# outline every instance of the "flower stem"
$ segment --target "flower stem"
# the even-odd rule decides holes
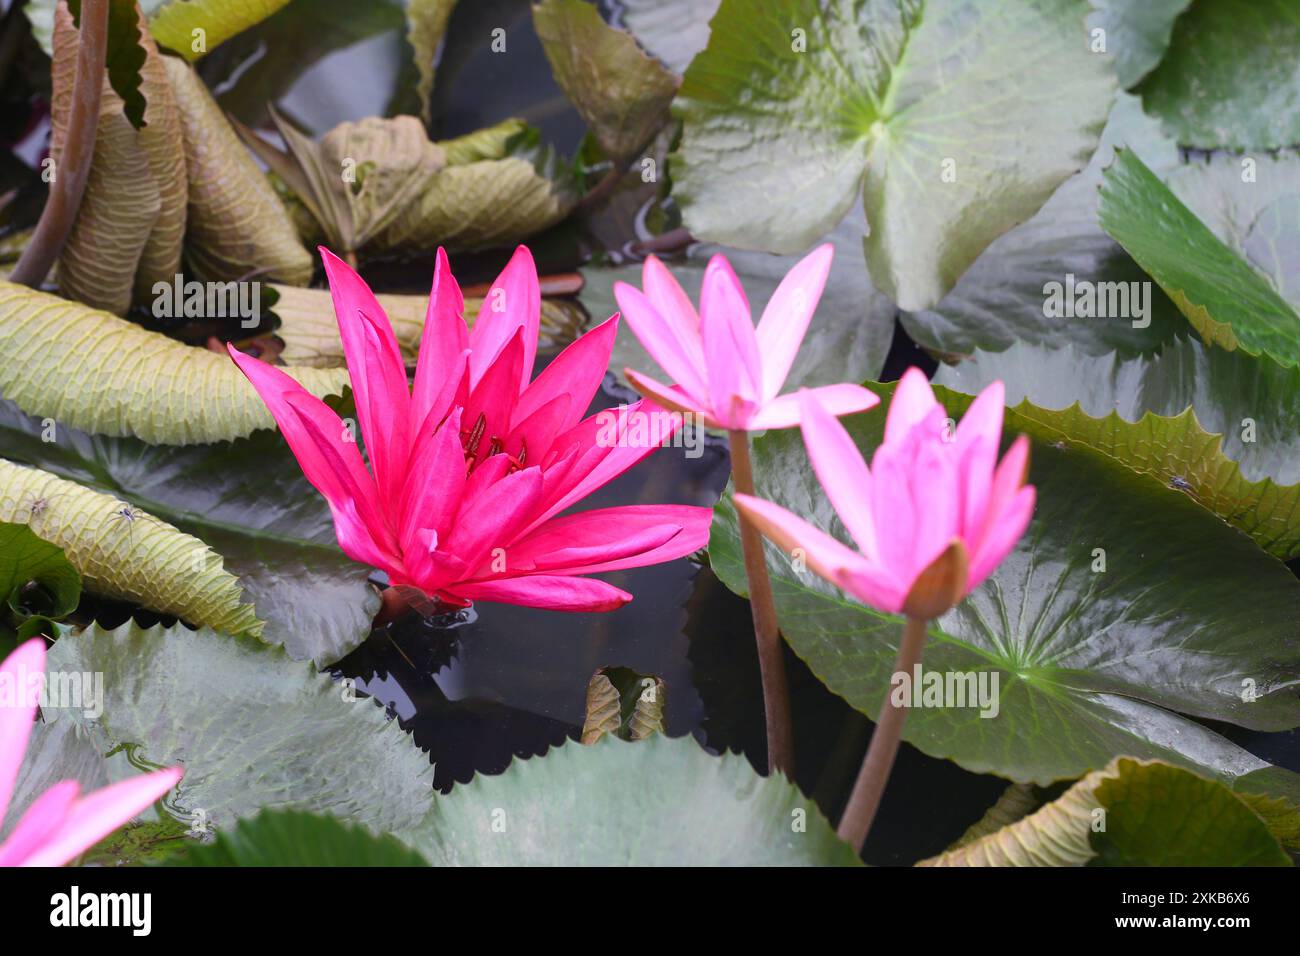
[[[33,234],[9,277],[11,282],[34,287],[41,286],[59,256],[76,220],[93,159],[106,61],[108,0],[85,0],[81,11],[77,58],[66,137],[44,209]]]
[[[850,844],[860,854],[881,800],[899,745],[907,708],[906,697],[901,706],[893,706],[887,692],[864,759],[837,831],[839,837]],[[927,629],[926,619],[908,616],[893,672],[911,675],[915,665],[920,662]]]
[[[787,680],[771,585],[764,558],[762,538],[758,530],[741,514],[740,519],[741,541],[757,647],[764,698],[768,753],[769,774],[780,771],[792,777],[794,764],[793,739]],[[747,432],[732,429],[728,433],[735,491],[750,495],[755,495]]]

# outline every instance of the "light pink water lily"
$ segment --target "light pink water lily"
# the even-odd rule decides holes
[[[739,280],[724,255],[713,255],[705,270],[698,313],[676,279],[653,255],[643,263],[643,292],[624,282],[613,287],[620,309],[643,346],[676,383],[670,387],[630,368],[625,372],[637,390],[668,408],[698,414],[709,427],[738,431],[791,427],[799,423],[801,406],[795,394],[780,395],[824,288],[833,258],[833,247],[827,243],[810,252],[787,273],[767,304],[756,329],[753,323],[749,303]],[[880,401],[873,393],[855,384],[836,384],[810,390],[835,416],[866,410]]]
[[[82,796],[78,782],[69,779],[55,784],[34,800],[0,846],[0,866],[58,866],[68,862],[150,806],[178,783],[183,771],[173,768],[139,775]],[[0,822],[4,822],[32,729],[45,667],[45,642],[38,638],[23,643],[0,664]]]
[[[801,548],[809,568],[863,602],[887,612],[931,618],[980,585],[1014,547],[1031,521],[1036,490],[1025,483],[1030,445],[1024,435],[1016,439],[998,463],[1004,408],[1004,388],[996,381],[980,392],[955,430],[922,372],[910,368],[898,385],[888,413],[884,439],[873,455],[870,470],[843,425],[809,393],[802,393],[802,430],[809,457],[829,500],[857,546],[857,552],[777,504],[738,493],[736,505],[765,535],[789,552]],[[956,558],[941,570],[948,578],[941,606],[908,607],[918,599],[916,584],[947,554]]]
[[[322,249],[370,468],[338,415],[281,371],[231,348],[232,357],[264,399],[309,481],[323,494],[332,510],[339,545],[350,557],[386,571],[392,585],[412,587],[437,600],[461,606],[484,600],[571,611],[607,611],[632,599],[627,592],[584,575],[668,561],[691,553],[707,543],[710,509],[686,506],[636,505],[560,514],[646,457],[681,422],[649,402],[583,418],[604,377],[619,320],[612,317],[571,344],[533,379],[542,298],[529,250],[520,246],[487,295],[471,331],[465,326],[463,297],[441,248],[438,255],[413,386],[409,387],[402,355],[388,319],[366,283],[340,259]]]

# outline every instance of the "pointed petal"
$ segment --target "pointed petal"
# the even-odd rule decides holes
[[[827,243],[816,248],[796,264],[781,281],[764,310],[756,332],[759,351],[762,357],[762,398],[769,401],[779,393],[784,384],[825,286],[834,254],[834,247]]]
[[[411,463],[411,471],[419,479],[408,482],[403,492],[399,538],[404,555],[418,547],[416,536],[421,530],[432,530],[438,535],[446,534],[459,508],[465,483],[465,459],[460,433],[461,427],[461,410],[455,409],[433,437],[421,444]]]
[[[640,393],[664,408],[673,411],[698,416],[703,419],[705,424],[713,424],[708,408],[699,406],[680,386],[666,386],[629,368],[624,370],[626,375],[633,386]]]
[[[689,506],[657,505],[632,505],[592,510],[566,515],[547,521],[512,547],[510,553],[512,567],[531,574],[537,571],[562,571],[568,574],[585,574],[642,566],[669,560],[692,553],[707,544],[712,509]]]
[[[758,402],[761,397],[761,367],[756,336],[745,294],[729,263],[720,254],[712,257],[706,269],[701,296],[701,328],[709,386],[709,397],[715,413],[729,427],[742,427],[731,413],[736,407]]]
[[[472,577],[482,576],[479,567],[503,556],[509,568],[510,549],[534,514],[541,495],[542,485],[541,469],[527,468],[501,478],[478,494],[471,494],[468,485],[463,505],[450,533],[440,547],[466,564]]]
[[[913,367],[904,372],[891,401],[886,423],[885,443],[891,444],[901,442],[912,426],[923,420],[937,404],[927,377],[920,369]]]
[[[400,495],[409,447],[410,398],[404,361],[390,323],[368,286],[354,270],[324,247],[320,248],[331,291],[359,419],[377,485],[386,500],[396,501]]]
[[[643,265],[643,290],[651,304],[688,350],[694,349],[695,356],[702,363],[702,352],[700,348],[700,318],[688,295],[664,264],[656,256],[650,255]]]
[[[46,843],[55,837],[75,803],[80,791],[80,784],[74,780],[63,780],[48,788],[33,801],[14,826],[8,837],[0,846],[0,867],[12,867],[25,865],[27,859]]]
[[[558,575],[531,575],[522,577],[491,580],[456,586],[456,594],[464,598],[569,612],[602,612],[614,610],[632,600],[632,595],[603,581]]]
[[[799,393],[805,392],[814,397],[828,413],[837,417],[867,410],[879,404],[879,397],[862,386],[847,383],[800,390],[800,392],[779,396],[763,404],[750,419],[747,426],[751,431],[792,427],[801,423]]]
[[[973,558],[967,589],[967,593],[985,580],[1016,546],[1031,522],[1037,493],[1033,486],[1026,485],[1020,488],[1008,506],[1000,512],[979,546],[979,551]]]
[[[503,450],[514,457],[521,465],[538,464],[547,457],[557,436],[569,428],[571,398],[568,394],[557,394],[546,404],[542,406],[515,426],[504,441]]]
[[[108,786],[76,801],[56,833],[25,859],[24,866],[57,866],[66,863],[139,814],[173,788],[181,779],[182,771],[176,767],[130,778]]]
[[[998,518],[1014,499],[1026,480],[1029,465],[1030,445],[1027,437],[1021,434],[1010,446],[995,470],[987,498],[979,531],[969,541],[972,560],[977,559],[982,547],[983,539],[990,533]]]
[[[809,570],[847,591],[862,602],[892,613],[901,607],[905,593],[886,569],[875,565],[834,538],[782,507],[766,500],[738,493],[734,499],[738,510],[766,537],[788,554],[805,562]]]
[[[631,285],[615,282],[614,291],[622,316],[644,348],[670,378],[700,404],[707,402],[709,396],[702,348],[698,345],[693,349],[685,345],[690,339],[679,338],[680,333],[663,318],[645,295]]]
[[[515,412],[515,423],[522,421],[563,393],[569,397],[569,414],[560,427],[566,429],[573,426],[583,417],[600,387],[608,367],[619,325],[619,315],[615,315],[581,336],[562,351],[521,394]]]
[[[434,278],[421,339],[412,395],[411,421],[422,424],[440,395],[445,394],[447,381],[459,374],[460,355],[468,348],[468,330],[464,317],[464,303],[461,291],[451,271],[445,250],[440,246],[437,252]]]
[[[380,551],[391,555],[395,550],[395,540],[382,517],[374,481],[363,462],[357,445],[337,414],[322,401],[309,393],[284,372],[228,346],[232,359],[253,385],[271,412],[306,478],[327,500],[334,516],[340,547],[355,559],[383,567]]]
[[[531,379],[539,337],[541,300],[539,282],[533,257],[526,246],[520,245],[505,268],[491,286],[470,332],[469,340],[473,353],[471,360],[471,386],[476,385],[494,360],[518,331],[522,330],[523,360],[517,391],[526,387]]]
[[[524,330],[517,328],[508,342],[472,389],[464,407],[462,429],[471,436],[466,447],[467,458],[475,462],[481,462],[487,458],[494,442],[504,440],[509,431],[519,394],[519,375],[525,360]],[[470,358],[471,368],[476,357],[472,354]]]
[[[813,391],[801,390],[797,395],[800,399],[803,441],[815,472],[833,507],[860,550],[867,559],[874,562],[879,560],[875,528],[872,513],[872,477],[860,452],[842,424],[821,405]]]
[[[2,824],[32,730],[45,668],[45,641],[41,638],[34,638],[21,644],[0,663],[0,686],[6,686],[8,699],[0,707],[0,824]]]

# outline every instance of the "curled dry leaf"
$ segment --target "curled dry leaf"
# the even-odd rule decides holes
[[[407,39],[412,48],[414,61],[418,74],[417,91],[419,98],[422,118],[427,124],[431,115],[431,98],[434,84],[435,60],[442,43],[456,0],[410,0],[406,5],[406,17],[408,26]]]
[[[156,444],[210,443],[246,436],[257,429],[275,427],[258,394],[226,356],[186,345],[99,310],[7,282],[0,282],[0,393],[28,413],[96,434],[137,437]],[[341,394],[348,380],[346,370],[285,369],[316,396]]]
[[[109,494],[101,493],[35,468],[19,465],[0,459],[0,521],[24,522],[43,539],[61,547],[69,563],[81,574],[87,588],[95,593],[140,604],[149,609],[228,632],[260,636],[262,627],[252,606],[241,602],[242,589],[236,577],[224,570],[221,557],[199,540]]]
[[[179,115],[163,61],[140,14],[140,40],[145,56],[140,72],[141,89],[146,101],[145,126],[137,131],[125,115],[123,102],[105,78],[93,159],[82,204],[59,261],[58,280],[63,292],[91,305],[121,314],[135,302],[147,302],[154,281],[169,280],[179,271],[186,220],[186,176]],[[73,92],[79,33],[65,2],[55,12],[54,53],[52,64],[52,154],[57,165],[63,149]]]
[[[242,145],[204,84],[189,66],[174,57],[163,58],[182,119],[188,182],[188,227],[184,259],[194,279],[216,281],[233,281],[255,273],[264,277],[303,286],[311,279],[313,259],[299,238],[289,213],[260,169]]]
[[[276,334],[286,343],[281,357],[289,366],[331,368],[344,366],[344,355],[329,290],[272,285],[278,297],[272,309],[282,322]],[[407,364],[414,364],[426,316],[428,297],[424,295],[379,293],[376,297],[392,324]],[[544,351],[565,346],[578,337],[586,323],[585,316],[576,302],[560,299],[542,299],[539,348]],[[465,301],[465,316],[471,323],[481,307],[484,299],[466,296]]]

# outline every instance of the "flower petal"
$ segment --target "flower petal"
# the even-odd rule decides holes
[[[461,410],[456,408],[432,437],[421,444],[411,462],[411,472],[419,479],[406,482],[401,503],[400,543],[404,555],[420,546],[415,536],[421,531],[430,530],[441,536],[447,533],[459,508],[465,484],[465,462],[461,434]]]
[[[645,295],[670,328],[675,331],[679,340],[692,356],[702,363],[702,352],[700,344],[700,318],[688,295],[664,264],[656,256],[650,255],[643,265],[643,288]]]
[[[712,257],[705,271],[701,296],[701,329],[709,387],[709,396],[715,415],[728,428],[744,427],[740,416],[748,417],[747,408],[761,399],[761,365],[756,335],[747,300],[738,279],[725,257],[719,254]]]
[[[880,560],[872,509],[872,477],[860,451],[838,419],[821,405],[815,393],[802,389],[797,395],[800,400],[803,438],[808,455],[820,483],[837,514],[865,557],[874,562]]]
[[[591,579],[558,575],[530,575],[516,578],[497,579],[456,586],[455,593],[462,598],[511,604],[559,611],[582,612],[604,612],[616,609],[632,600],[632,595],[603,581]]]
[[[1007,507],[1000,512],[979,545],[979,552],[973,556],[967,587],[968,593],[985,580],[1015,547],[1031,522],[1036,498],[1036,490],[1032,485],[1022,486]]]
[[[80,792],[80,784],[74,780],[64,780],[55,784],[36,797],[14,826],[8,837],[0,846],[0,867],[12,867],[24,865],[28,858],[58,833]]]
[[[908,431],[916,424],[922,421],[938,403],[935,398],[928,379],[920,369],[911,366],[903,375],[893,395],[887,417],[884,441],[888,444],[895,444],[902,441]]]
[[[510,566],[529,573],[536,571],[563,571],[569,574],[586,574],[654,564],[690,554],[707,544],[712,512],[709,508],[677,505],[633,505],[598,509],[561,516],[547,521],[510,548]]]
[[[614,284],[614,292],[623,317],[641,344],[668,376],[699,404],[706,404],[709,396],[702,349],[697,344],[693,350],[685,344],[691,340],[679,338],[679,332],[664,319],[645,295],[633,286],[620,282]]]
[[[399,498],[409,452],[410,398],[404,360],[388,319],[368,286],[354,270],[324,247],[319,247],[330,287],[361,428],[377,485],[385,500],[396,502]]]
[[[491,286],[469,335],[470,346],[473,350],[470,367],[472,387],[477,384],[497,357],[517,333],[521,332],[524,352],[517,392],[526,387],[531,379],[537,349],[540,327],[541,294],[534,260],[527,246],[519,245],[505,268]]]
[[[45,641],[41,638],[33,638],[20,645],[0,663],[0,686],[7,687],[7,695],[0,707],[0,825],[4,820],[5,815],[32,730],[45,668]]]
[[[183,772],[178,768],[171,768],[133,777],[113,784],[78,800],[65,815],[62,825],[22,862],[27,866],[57,866],[66,863],[139,814],[164,795],[180,781]]]
[[[862,386],[844,383],[801,390],[813,396],[828,413],[837,417],[867,410],[880,403],[879,397]],[[779,396],[763,404],[750,419],[747,426],[751,431],[793,427],[801,422],[799,392]]]
[[[580,337],[564,349],[528,386],[519,397],[514,416],[516,425],[562,394],[569,396],[569,414],[559,427],[566,430],[582,419],[601,385],[608,367],[619,325],[619,315],[615,315]]]
[[[411,422],[419,424],[424,422],[440,395],[445,394],[447,382],[459,376],[460,356],[468,347],[468,330],[464,317],[464,303],[460,288],[452,274],[445,250],[440,246],[437,251],[434,277],[420,344],[412,396]]]
[[[785,382],[824,289],[834,255],[834,246],[827,243],[816,248],[796,264],[784,277],[765,308],[757,328],[757,341],[762,360],[762,380],[761,397],[767,401],[777,396]]]

